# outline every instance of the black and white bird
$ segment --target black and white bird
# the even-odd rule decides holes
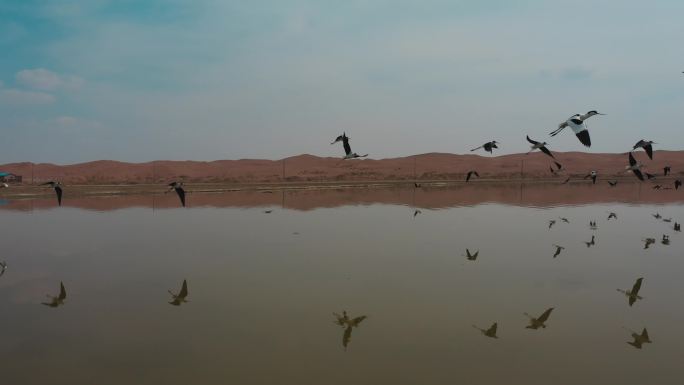
[[[586,244],[587,248],[589,248],[595,245],[595,237],[596,236],[592,235],[591,241],[587,242],[583,242]]]
[[[667,176],[671,171],[671,167],[669,166],[665,166],[663,169],[664,176]]]
[[[548,309],[544,311],[544,313],[537,318],[536,318],[532,316],[527,313],[523,313],[530,319],[530,323],[526,328],[535,330],[540,328],[546,328],[545,322],[547,321],[551,313],[554,309],[555,308],[548,308]]]
[[[170,289],[168,292],[171,295],[173,299],[168,303],[175,306],[179,306],[183,303],[189,302],[186,299],[188,292],[187,282],[185,279],[182,284],[182,288],[178,294],[173,293]]]
[[[357,328],[367,317],[366,315],[353,318],[349,317],[346,311],[343,311],[342,315],[333,312],[333,316],[337,319],[333,322],[345,329],[342,342],[345,351],[350,341],[353,328]]]
[[[644,177],[641,171],[642,164],[637,162],[632,153],[630,151],[628,161],[629,159],[629,165],[624,168],[628,171],[626,172],[632,171],[634,174],[639,180],[644,181]]]
[[[563,217],[559,217],[560,220],[565,223],[569,223],[569,220],[567,218]]]
[[[631,334],[631,337],[635,340],[631,341],[628,341],[627,344],[631,345],[638,349],[641,349],[643,344],[646,343],[652,343],[649,336],[646,328],[644,328],[640,334],[634,331],[630,330]]]
[[[7,268],[7,263],[5,262],[0,262],[0,277],[4,274]]]
[[[681,224],[677,223],[678,222],[675,222],[673,227],[674,231],[679,232],[681,232]]]
[[[634,284],[631,290],[627,290],[617,289],[617,291],[622,293],[625,294],[628,298],[628,302],[630,307],[638,300],[644,299],[642,297],[638,295],[642,285],[643,279],[644,278],[638,278]]]
[[[617,214],[614,212],[610,212],[608,217],[607,220],[616,219],[617,219]]]
[[[476,329],[477,329],[484,335],[488,337],[497,339],[499,337],[496,335],[498,326],[496,322],[492,324],[489,329],[482,329],[475,325],[471,325]]]
[[[42,304],[54,308],[59,306],[64,305],[64,300],[65,300],[67,296],[65,288],[62,282],[60,282],[60,292],[57,296],[53,296],[47,295],[48,298],[50,298],[50,302],[42,302]]]
[[[553,245],[556,249],[556,250],[553,256],[553,258],[556,258],[557,256],[561,254],[561,253],[565,248],[561,246],[553,244],[555,245]]]
[[[41,186],[49,186],[54,189],[57,197],[59,207],[60,206],[61,206],[63,191],[63,190],[59,181],[48,181],[50,182],[42,183]]]
[[[469,181],[474,174],[478,179],[480,177],[477,171],[471,170],[470,172],[469,170],[466,176],[466,183],[469,182]]]
[[[414,212],[413,217],[415,218],[417,215],[422,214],[422,211],[418,209],[417,208]]]
[[[652,161],[653,157],[653,151],[652,144],[656,144],[655,142],[651,141],[647,141],[643,139],[641,139],[633,146],[633,150],[635,150],[639,148],[643,148],[647,154],[647,155]]]
[[[664,245],[668,245],[670,244],[669,235],[665,235],[665,233],[662,237],[661,242]]]
[[[526,154],[528,154],[537,149],[538,149],[545,154],[555,159],[554,155],[550,152],[546,146],[549,143],[543,142],[539,142],[532,139],[528,136],[526,136],[527,141],[531,144],[531,148],[529,152]]]
[[[591,147],[591,141],[590,137],[585,121],[592,116],[597,115],[606,115],[593,110],[588,112],[585,114],[576,114],[567,119],[565,122],[559,124],[558,129],[550,133],[551,136],[554,136],[558,134],[565,128],[569,126],[573,131],[582,144],[587,147]]]
[[[361,155],[356,154],[358,153],[352,152],[349,142],[349,138],[350,139],[346,134],[347,133],[343,133],[343,135],[339,136],[336,139],[332,144],[337,143],[335,142],[341,141],[343,142],[343,146],[345,153],[345,157],[344,155],[343,160],[367,157],[368,155],[369,154]]]
[[[169,188],[166,192],[171,192],[169,191],[175,190],[175,191],[178,196],[183,207],[185,207],[186,203],[185,198],[185,191],[183,187],[184,186],[183,182],[174,181],[174,182],[168,184]]]
[[[475,261],[477,258],[479,254],[479,250],[477,251],[473,254],[472,255],[468,248],[467,250],[466,248],[466,256],[467,260],[471,261]]]
[[[491,153],[489,154],[493,154],[493,149],[498,149],[498,146],[496,146],[500,143],[496,141],[490,141],[492,142],[488,142],[480,146],[470,150],[471,152],[474,151],[478,150],[478,149],[482,148],[486,151]]]
[[[596,182],[598,173],[596,171],[592,170],[591,172],[584,177],[584,179],[591,178],[592,180],[592,184],[595,184]]]

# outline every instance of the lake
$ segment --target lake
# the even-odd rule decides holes
[[[4,384],[468,384],[673,384],[682,382],[681,360],[684,355],[684,309],[680,295],[684,292],[684,236],[672,228],[684,219],[684,191],[654,191],[646,184],[625,183],[614,187],[581,183],[566,186],[539,184],[484,184],[406,188],[247,191],[215,194],[188,193],[188,207],[181,208],[174,194],[69,198],[67,186],[62,208],[52,199],[10,200],[0,207],[3,259],[8,267],[0,279],[0,359]],[[543,327],[532,330],[526,312],[537,319],[547,308],[554,308]],[[616,289],[631,290],[637,278],[643,278],[638,297],[630,307],[628,296]],[[187,280],[187,303],[169,304],[180,290],[183,280]],[[639,345],[631,335],[646,328],[651,342]],[[46,307],[59,292],[63,281],[67,295],[62,304]],[[475,328],[487,329],[497,322],[496,339]],[[468,261],[466,249],[477,258]]]

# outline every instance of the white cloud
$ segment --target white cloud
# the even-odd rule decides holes
[[[54,90],[60,88],[73,90],[81,87],[84,82],[82,78],[76,76],[66,75],[61,76],[54,72],[41,68],[35,69],[27,69],[17,72],[16,79],[19,83],[35,89],[46,90]]]
[[[41,105],[55,103],[55,97],[50,94],[42,92],[28,91],[9,88],[11,89],[4,89],[0,90],[0,104],[13,105],[13,106],[22,105]]]

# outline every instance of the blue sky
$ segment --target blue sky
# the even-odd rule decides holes
[[[8,0],[0,2],[0,130],[3,140],[0,163],[20,161],[70,163],[101,159],[144,161],[156,159],[197,160],[252,158],[276,159],[302,153],[339,157],[342,149],[327,144],[344,129],[351,137],[354,150],[379,158],[437,151],[462,153],[493,138],[502,142],[501,153],[526,151],[525,134],[544,141],[557,124],[576,112],[596,109],[609,115],[588,121],[594,144],[590,152],[625,152],[641,137],[659,142],[658,148],[683,149],[684,92],[683,1],[568,1],[348,0],[344,1],[268,0],[239,1],[199,0],[152,0],[140,1],[74,0],[52,1]],[[569,131],[550,140],[552,150],[585,150]]]

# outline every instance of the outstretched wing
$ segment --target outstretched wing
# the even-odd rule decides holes
[[[640,170],[636,169],[634,170],[632,170],[635,175],[639,180],[644,181],[644,177],[641,172]]]
[[[532,144],[535,145],[539,144],[540,143],[536,141],[531,139],[529,136],[526,136],[527,141]]]
[[[187,282],[185,279],[182,284],[182,286],[181,290],[178,295],[178,297],[183,298],[187,297],[188,293]]]
[[[554,155],[550,152],[550,150],[544,146],[543,146],[539,148],[541,149],[540,150],[547,155],[555,159]]]
[[[543,323],[543,322],[547,321],[551,313],[554,309],[555,308],[548,308],[538,319],[538,321]]]
[[[349,143],[349,139],[346,137],[345,137],[341,140],[343,141],[343,145],[345,152],[346,155],[350,155],[352,151]]]
[[[57,197],[58,201],[58,205],[61,206],[63,190],[62,189],[60,186],[56,186],[54,187]]]
[[[577,138],[579,139],[581,143],[587,147],[591,147],[591,141],[590,136],[588,130],[583,130],[576,133]]]
[[[634,166],[637,163],[632,153],[630,151],[628,157],[630,166]]]
[[[652,145],[650,144],[648,144],[643,147],[647,154],[650,160],[651,159],[652,161],[653,157],[653,152]]]
[[[487,331],[488,334],[495,335],[497,331],[497,327],[498,327],[497,323],[495,322]]]
[[[633,285],[632,289],[630,293],[633,296],[637,296],[642,284],[643,278],[638,278],[634,285]]]
[[[175,190],[180,200],[183,207],[185,207],[185,192],[183,188],[181,187],[177,187],[179,188],[175,188]]]
[[[367,316],[363,315],[365,316],[360,316],[355,318],[351,320],[351,325],[355,326],[355,327],[359,325],[361,322],[367,318]]]
[[[60,300],[64,300],[66,297],[67,296],[65,288],[62,282],[60,282],[60,293],[58,297],[56,297]]]

